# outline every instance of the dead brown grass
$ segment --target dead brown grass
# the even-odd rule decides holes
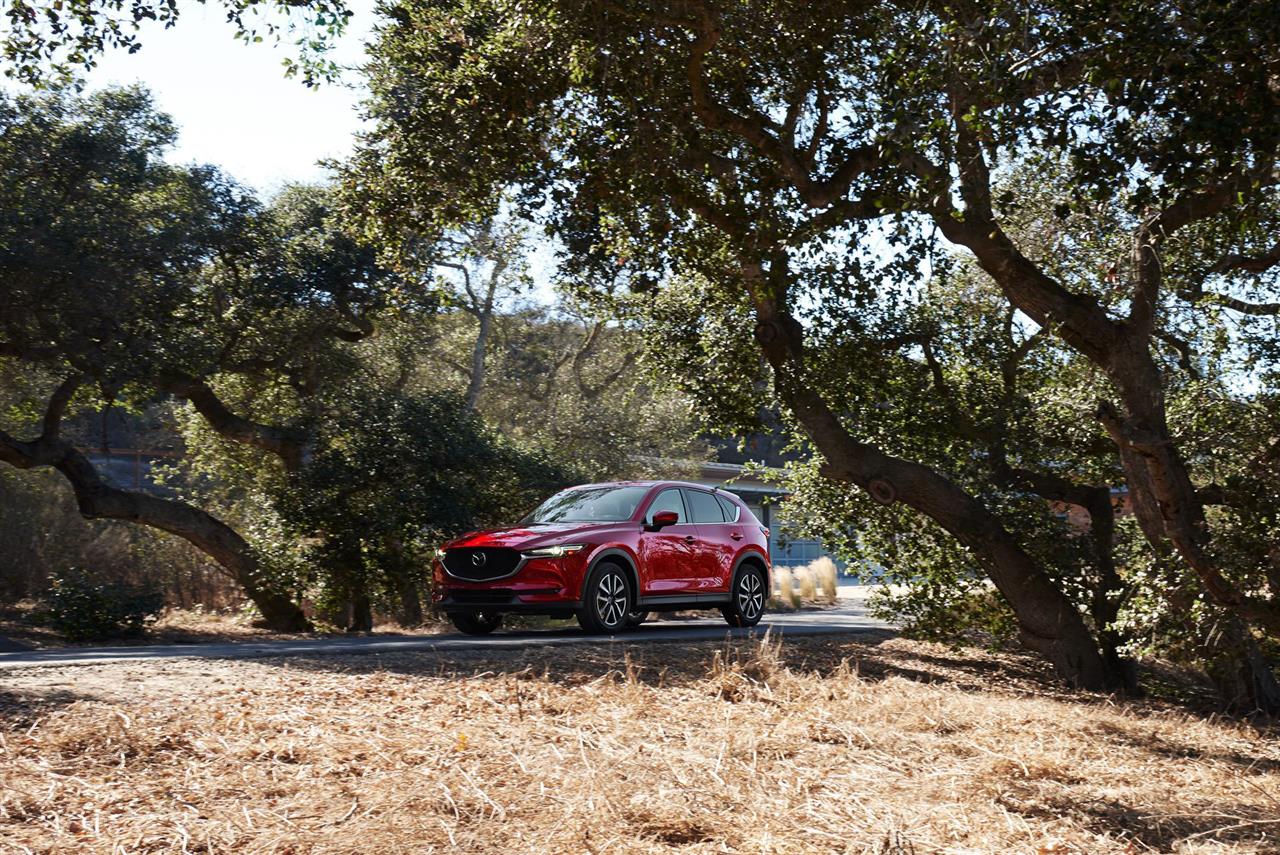
[[[0,694],[0,850],[44,852],[242,852],[691,853],[1280,852],[1280,750],[1274,731],[1156,703],[1126,704],[1056,690],[1033,660],[903,641],[802,639],[786,642],[539,648],[488,654],[425,654],[227,662],[182,661],[7,672]]]

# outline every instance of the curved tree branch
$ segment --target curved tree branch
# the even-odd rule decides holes
[[[274,628],[293,631],[309,629],[310,625],[300,608],[287,597],[273,591],[267,586],[257,558],[251,546],[231,528],[205,511],[180,501],[117,488],[104,481],[86,456],[69,443],[59,438],[57,427],[67,403],[81,380],[72,377],[63,383],[53,395],[47,408],[43,435],[34,441],[24,442],[0,430],[0,461],[21,469],[51,467],[60,472],[72,487],[80,513],[88,519],[118,519],[146,525],[181,537],[222,565],[234,576],[261,612],[265,621]]]
[[[160,389],[190,402],[216,432],[225,437],[265,450],[279,457],[289,471],[296,471],[301,468],[305,454],[306,439],[299,431],[256,423],[233,413],[203,380],[182,374],[172,373],[160,379],[157,385]]]

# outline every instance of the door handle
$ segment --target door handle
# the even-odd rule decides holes
[[[687,535],[684,539],[687,544],[692,544],[696,541],[695,537],[691,535]]]
[[[741,532],[735,530],[730,533],[730,537],[735,540],[740,540],[744,537]]]

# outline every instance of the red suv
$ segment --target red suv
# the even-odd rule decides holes
[[[719,609],[731,626],[748,627],[758,623],[770,591],[768,533],[736,496],[724,491],[682,482],[635,481],[587,485],[568,489],[550,497],[515,527],[470,533],[441,547],[434,563],[434,601],[463,633],[484,635],[498,628],[505,612],[563,617],[576,616],[583,628],[593,632],[612,632],[639,625],[650,610]]]

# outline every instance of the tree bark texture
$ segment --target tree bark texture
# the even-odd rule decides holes
[[[757,338],[774,371],[779,393],[798,418],[828,463],[827,475],[865,489],[882,504],[900,501],[934,520],[973,552],[1018,618],[1021,641],[1051,662],[1062,679],[1077,687],[1096,690],[1121,689],[1122,677],[1109,668],[1079,611],[982,503],[930,467],[888,455],[875,446],[856,440],[803,377],[803,329],[795,319],[768,300],[757,300]]]

